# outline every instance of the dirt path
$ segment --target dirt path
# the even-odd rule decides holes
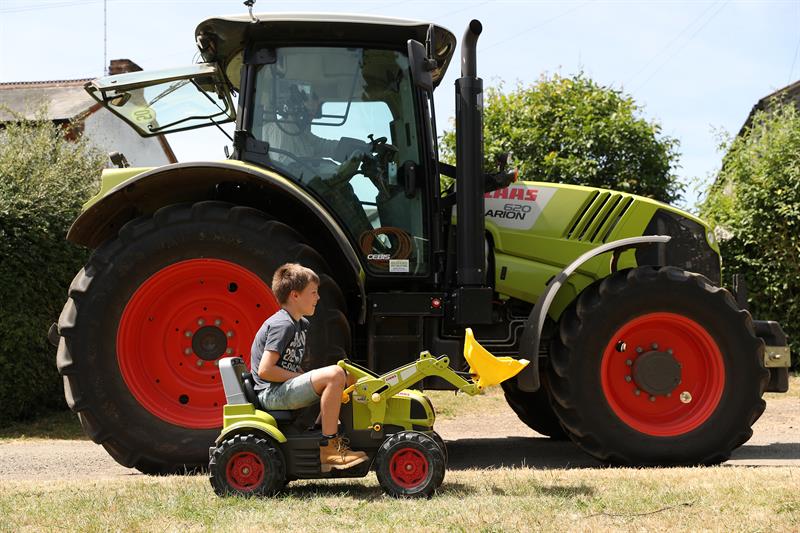
[[[488,409],[462,414],[457,419],[438,420],[437,429],[448,443],[451,469],[488,468],[507,466],[542,468],[590,468],[600,466],[598,462],[586,455],[570,442],[558,442],[542,437],[524,425],[504,403],[494,402]],[[119,466],[100,446],[85,440],[61,440],[29,439],[0,441],[0,480],[52,480],[118,478],[143,475],[137,471]],[[754,435],[749,442],[735,452],[728,465],[788,466],[800,466],[800,398],[770,399],[766,412],[754,427]]]

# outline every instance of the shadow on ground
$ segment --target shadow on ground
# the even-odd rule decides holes
[[[547,438],[515,437],[497,438],[461,439],[446,442],[449,456],[448,469],[459,470],[476,468],[487,469],[507,467],[544,468],[597,468],[605,466],[584,453],[570,441],[558,441]]]

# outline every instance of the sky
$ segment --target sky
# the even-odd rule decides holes
[[[255,12],[344,12],[399,17],[433,22],[451,30],[459,40],[471,18],[480,19],[484,29],[478,43],[478,73],[486,86],[532,84],[544,73],[568,76],[582,71],[597,82],[629,94],[642,108],[641,117],[661,123],[663,134],[679,139],[681,155],[676,173],[687,188],[683,207],[691,208],[698,199],[697,183],[711,179],[719,168],[722,155],[718,148],[720,132],[737,133],[753,106],[762,97],[800,79],[800,0],[606,0],[530,1],[519,0],[451,1],[404,0],[335,2],[303,1],[283,2],[259,0]],[[101,76],[107,59],[130,58],[148,71],[191,64],[195,58],[194,27],[207,17],[247,13],[241,1],[97,0],[0,0],[0,82],[87,78]],[[212,128],[170,135],[168,139],[180,161],[222,159],[227,138]],[[454,81],[459,75],[456,59],[435,94],[438,130],[451,129],[454,112]]]

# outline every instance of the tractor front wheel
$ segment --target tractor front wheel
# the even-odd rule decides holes
[[[769,376],[763,365],[763,342],[755,336],[750,313],[739,309],[730,293],[711,284],[705,277],[672,267],[641,267],[613,274],[585,290],[561,316],[558,337],[552,342],[549,375],[554,410],[571,439],[591,455],[605,462],[630,465],[680,465],[715,464],[726,460],[733,450],[751,438],[753,425],[766,407],[761,397]]]
[[[547,374],[543,372],[540,376],[540,388],[533,392],[522,391],[518,386],[516,379],[508,379],[501,384],[505,394],[506,401],[521,421],[535,431],[552,439],[560,441],[568,438],[560,422],[551,405],[551,394]]]

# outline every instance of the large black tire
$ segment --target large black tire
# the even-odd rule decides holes
[[[672,267],[642,267],[616,273],[586,289],[561,317],[558,337],[553,341],[549,375],[555,412],[573,441],[597,459],[614,464],[633,465],[707,465],[720,463],[752,436],[752,426],[766,407],[761,398],[769,376],[763,365],[763,342],[755,336],[750,313],[739,309],[733,297],[726,290],[713,286],[707,278]]]
[[[390,436],[383,442],[376,455],[375,462],[376,474],[380,485],[388,495],[399,498],[429,497],[441,486],[445,473],[445,455],[435,439],[424,433],[413,431],[403,431]]]
[[[506,400],[508,404],[519,418],[523,422],[535,431],[552,439],[561,441],[569,439],[551,405],[551,397],[549,382],[546,373],[541,373],[540,378],[540,387],[537,391],[529,392],[520,390],[515,379],[506,380],[502,384]]]
[[[286,466],[284,457],[274,442],[269,439],[249,434],[247,435],[237,435],[225,440],[211,452],[209,464],[209,480],[216,494],[220,496],[273,496],[286,486]]]
[[[228,355],[240,355],[249,365],[252,336],[277,305],[269,288],[274,270],[287,261],[299,262],[320,274],[320,301],[312,318],[304,365],[316,367],[333,362],[350,352],[350,333],[343,295],[323,258],[303,241],[298,232],[255,209],[208,201],[194,204],[171,205],[123,225],[117,237],[98,248],[73,281],[59,323],[58,369],[64,379],[65,397],[92,441],[103,445],[118,463],[155,475],[206,466],[209,446],[218,434],[224,397],[214,359]],[[200,321],[186,327],[186,340],[179,316],[191,316],[198,304],[200,316],[210,312],[201,337]],[[186,346],[170,351],[159,347],[185,341]],[[190,310],[167,316],[171,305]],[[172,288],[177,286],[173,301],[162,301]],[[182,288],[195,275],[199,285]],[[205,279],[205,268],[217,268]],[[222,324],[215,331],[216,317]]]

